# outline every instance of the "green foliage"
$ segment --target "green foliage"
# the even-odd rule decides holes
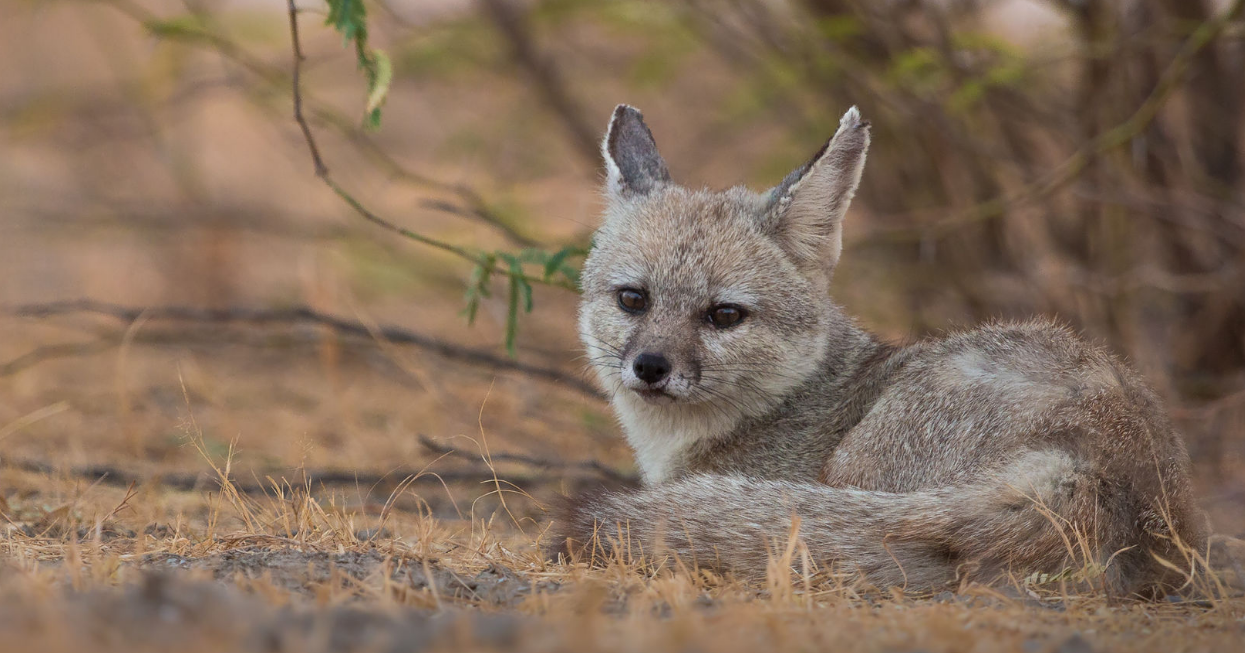
[[[497,258],[496,254],[484,254],[473,270],[469,278],[468,285],[465,297],[466,305],[463,311],[469,325],[474,324],[481,300],[490,296],[489,282],[496,265]]]
[[[371,48],[368,41],[367,16],[363,0],[327,0],[330,10],[325,24],[331,26],[342,35],[346,44],[353,42],[358,66],[363,71],[367,84],[367,100],[365,110],[364,125],[372,130],[380,127],[381,107],[386,99],[393,77],[393,67],[389,58],[384,52]]]
[[[815,19],[815,25],[820,35],[830,41],[843,41],[859,34],[863,31],[863,26],[857,16],[846,14],[838,14]]]
[[[954,57],[958,63],[954,68],[941,51],[926,47],[912,48],[898,54],[891,63],[887,74],[891,83],[917,95],[936,101],[944,101],[951,110],[962,112],[972,109],[991,88],[1016,87],[1027,79],[1028,69],[1023,56],[1012,46],[994,37],[972,33],[961,33],[953,36]]]
[[[755,120],[771,109],[783,99],[789,97],[808,84],[807,78],[789,61],[777,56],[765,58],[759,62],[755,74],[747,76],[734,88],[721,105],[721,119],[727,123],[740,124]]]
[[[361,0],[327,0],[330,10],[325,23],[334,27],[348,41],[354,40],[366,42],[367,37],[366,16],[366,9]]]
[[[532,296],[532,287],[525,277],[522,263],[519,257],[505,253],[500,253],[496,255],[509,265],[509,287],[508,304],[504,335],[504,342],[508,353],[512,357],[516,355],[516,342],[518,326],[518,315],[521,297],[524,311],[530,313],[533,307]]]
[[[532,9],[532,17],[536,22],[555,24],[560,23],[575,17],[586,11],[598,10],[606,4],[598,0],[545,0],[536,4]]]
[[[575,257],[582,258],[588,256],[588,249],[573,245],[565,247],[551,254],[540,250],[532,249],[524,250],[522,255],[525,261],[541,265],[543,270],[543,280],[547,282],[554,282],[559,274],[577,288],[579,283],[579,270],[568,263],[568,259]]]
[[[928,47],[914,47],[899,53],[892,59],[888,72],[889,79],[895,85],[922,96],[932,96],[945,87],[947,76],[945,63],[937,51]]]
[[[212,40],[226,33],[232,38],[248,42],[275,42],[289,36],[280,23],[274,24],[269,14],[242,10],[207,14],[190,13],[166,19],[156,19],[144,21],[144,27],[154,36],[171,40],[184,39]]]
[[[659,51],[646,51],[632,62],[629,73],[630,80],[636,87],[659,88],[672,79],[677,69],[678,53]]]
[[[956,88],[949,98],[948,103],[953,110],[964,111],[971,108],[992,88],[1017,87],[1028,79],[1028,67],[1023,55],[1013,46],[994,36],[976,33],[961,33],[954,36],[953,43],[957,50],[974,62],[974,68],[979,72]]]
[[[569,263],[570,258],[586,256],[588,252],[584,247],[566,246],[552,253],[536,249],[526,249],[516,254],[501,251],[482,254],[469,279],[465,297],[466,305],[463,311],[469,324],[474,324],[481,300],[491,296],[489,283],[500,262],[506,272],[508,293],[507,311],[504,332],[504,343],[509,354],[515,357],[520,307],[524,313],[530,313],[534,307],[531,279],[538,279],[546,283],[562,284],[567,283],[577,288],[579,279],[578,269]],[[528,275],[525,265],[539,265],[542,273],[538,276]]]
[[[205,39],[210,38],[210,33],[200,16],[193,14],[187,14],[164,20],[151,20],[144,23],[144,27],[154,36],[159,38],[186,39],[190,40]]]
[[[667,3],[657,3],[645,0],[544,0],[535,4],[530,15],[535,25],[551,30],[558,29],[567,34],[588,29],[598,33],[603,30],[612,36],[635,42],[637,55],[629,65],[627,72],[628,80],[632,85],[642,88],[660,88],[672,81],[689,54],[703,48],[703,41],[689,26],[684,11]]]

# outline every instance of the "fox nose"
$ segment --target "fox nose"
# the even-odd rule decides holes
[[[633,371],[638,378],[648,384],[653,384],[665,379],[672,369],[669,361],[663,354],[646,352],[638,355],[633,363]]]

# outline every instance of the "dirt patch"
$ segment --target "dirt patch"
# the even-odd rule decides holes
[[[433,590],[435,595],[463,603],[496,607],[514,607],[534,592],[549,593],[560,590],[562,584],[552,581],[532,582],[506,567],[494,564],[474,574],[464,575],[430,562],[426,564],[410,558],[398,558],[375,551],[350,551],[343,553],[309,552],[291,548],[274,549],[259,547],[244,547],[201,558],[192,558],[169,554],[146,555],[138,565],[141,569],[157,574],[168,574],[188,570],[207,570],[216,580],[229,582],[240,579],[263,580],[278,588],[295,594],[310,595],[327,586],[337,589],[379,584],[386,574],[393,588],[418,591]]]
[[[517,640],[524,620],[518,616],[459,610],[440,612],[399,607],[364,609],[352,604],[330,608],[276,607],[237,589],[216,583],[182,581],[168,574],[151,573],[139,584],[113,589],[74,594],[41,609],[10,598],[0,610],[0,630],[16,638],[47,642],[50,633],[74,650],[108,651],[112,650],[245,651],[283,652],[312,650],[330,652],[369,651],[419,651],[466,636],[484,647],[505,648]]]

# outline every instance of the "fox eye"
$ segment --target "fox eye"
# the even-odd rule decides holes
[[[634,314],[640,314],[646,311],[647,305],[647,299],[645,295],[642,291],[631,288],[624,288],[618,292],[618,304],[624,311]]]
[[[708,312],[706,317],[713,326],[720,329],[728,328],[736,325],[742,321],[746,315],[744,309],[734,305],[719,305],[711,308]]]

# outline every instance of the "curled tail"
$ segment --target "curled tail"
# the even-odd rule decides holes
[[[967,579],[993,581],[1008,571],[1056,573],[1068,567],[1095,564],[1115,591],[1132,592],[1172,583],[1145,548],[1162,548],[1173,541],[1167,534],[1141,532],[1146,520],[1139,515],[1117,514],[1119,501],[1102,501],[1101,484],[1066,453],[1034,452],[974,484],[903,493],[894,493],[730,476],[698,475],[636,491],[583,497],[571,504],[552,541],[555,552],[600,563],[617,557],[652,561],[671,554],[684,565],[713,568],[747,578],[763,577],[774,552],[782,552],[797,516],[799,537],[818,566],[830,565],[840,572],[857,572],[874,585],[929,589],[953,585]]]

